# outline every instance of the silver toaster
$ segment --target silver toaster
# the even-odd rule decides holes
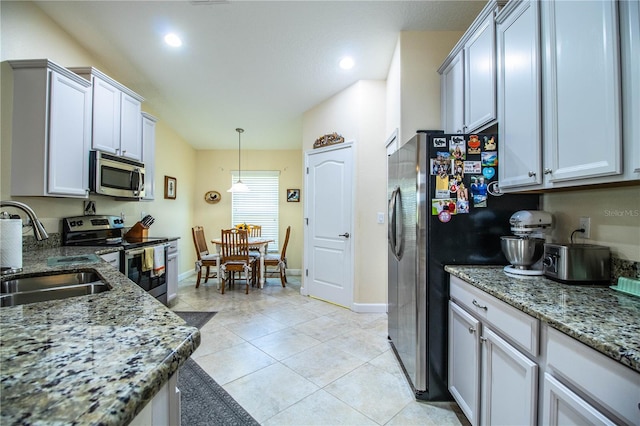
[[[553,280],[569,284],[606,284],[610,282],[610,251],[609,247],[590,244],[560,244],[544,243],[543,267],[545,276]]]

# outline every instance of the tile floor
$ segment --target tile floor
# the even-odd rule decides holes
[[[217,311],[217,315],[201,329],[202,342],[192,358],[259,422],[264,425],[458,425],[467,423],[455,403],[429,403],[416,401],[387,342],[387,314],[359,314],[328,303],[300,295],[299,277],[290,277],[286,288],[282,288],[278,278],[270,278],[263,289],[250,289],[249,295],[244,294],[244,285],[238,285],[222,294],[210,283],[195,289],[195,276],[180,282],[177,300],[170,307],[176,311]]]

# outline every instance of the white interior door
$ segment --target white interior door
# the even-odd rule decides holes
[[[308,152],[305,161],[307,168],[305,206],[307,224],[305,230],[305,274],[304,279],[307,295],[350,308],[353,301],[353,219],[352,215],[353,185],[352,145],[342,145]]]

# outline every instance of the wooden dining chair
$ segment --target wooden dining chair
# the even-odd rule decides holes
[[[270,254],[265,255],[264,262],[265,272],[265,276],[269,273],[273,274],[278,272],[281,280],[282,287],[285,287],[287,282],[286,275],[286,269],[287,265],[286,252],[290,235],[291,226],[288,226],[286,232],[285,239],[280,253]],[[269,271],[269,266],[273,267],[277,267],[277,270]]]
[[[221,293],[224,294],[225,284],[228,280],[232,284],[234,284],[236,271],[240,273],[244,272],[244,278],[246,282],[246,289],[245,293],[248,294],[250,279],[255,286],[256,278],[256,258],[249,256],[248,243],[248,231],[235,228],[223,230],[221,230],[221,264],[220,269],[223,277],[221,289]]]
[[[217,265],[217,255],[209,253],[208,247],[206,241],[204,230],[203,226],[192,227],[192,233],[195,250],[197,255],[197,259],[195,267],[197,272],[196,288],[199,287],[202,275],[202,269],[205,268],[205,279],[204,281],[206,284],[209,278],[217,278],[216,273],[211,271],[211,267],[213,267],[215,272]]]
[[[247,225],[248,227],[249,237],[261,237],[261,232],[262,228],[261,225]]]

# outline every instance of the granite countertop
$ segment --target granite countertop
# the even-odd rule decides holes
[[[118,248],[62,247],[24,253],[23,272],[19,275],[69,271],[95,270],[113,289],[98,294],[11,307],[0,308],[0,390],[0,424],[128,424],[197,348],[200,343],[200,333],[107,263],[103,261],[65,266],[47,267],[47,258],[58,256],[76,256],[92,253],[100,255],[119,250]]]
[[[602,287],[562,284],[543,277],[510,278],[503,271],[503,267],[491,266],[449,266],[444,269],[455,276],[518,309],[540,320],[636,371],[640,373],[640,298],[618,292],[607,287]]]

